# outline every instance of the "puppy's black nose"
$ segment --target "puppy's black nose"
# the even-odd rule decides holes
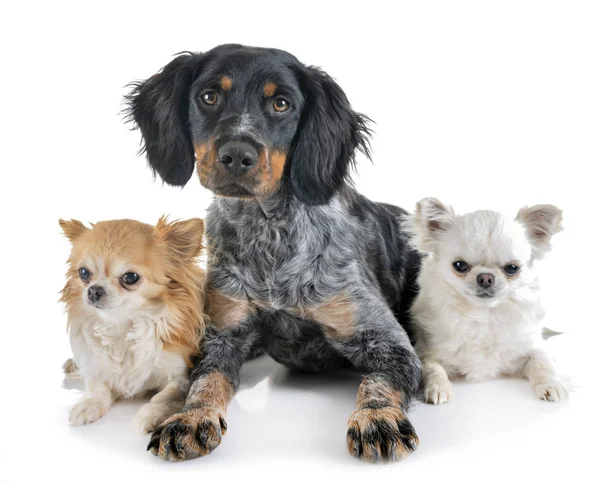
[[[476,280],[478,285],[483,288],[487,288],[491,287],[494,283],[495,282],[495,278],[493,274],[489,273],[482,273],[477,276]]]
[[[244,174],[257,164],[258,158],[258,152],[251,144],[241,141],[229,141],[221,146],[218,150],[218,159],[221,164],[235,175],[239,175]]]
[[[94,285],[89,287],[87,293],[88,299],[92,302],[96,302],[102,298],[106,293],[103,287],[102,287],[98,285]]]

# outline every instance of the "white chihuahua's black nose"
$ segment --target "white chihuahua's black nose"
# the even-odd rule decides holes
[[[87,295],[89,300],[94,303],[100,300],[106,293],[103,287],[102,287],[98,285],[94,285],[89,287],[87,291]]]
[[[477,276],[476,280],[479,287],[481,287],[485,289],[489,288],[494,284],[495,280],[495,278],[493,274],[489,273],[482,273],[478,275]]]

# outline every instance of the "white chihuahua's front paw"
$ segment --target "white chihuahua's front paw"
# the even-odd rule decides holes
[[[169,417],[176,412],[181,405],[174,407],[168,404],[152,403],[150,402],[143,405],[137,412],[133,423],[140,433],[144,434],[152,432]]]
[[[85,399],[71,409],[69,420],[69,423],[74,426],[78,426],[92,423],[98,420],[106,411],[106,407],[101,402],[94,399]]]
[[[427,403],[438,405],[446,403],[450,401],[452,396],[452,383],[448,380],[441,380],[433,379],[427,381],[424,388],[424,398]]]
[[[554,377],[549,376],[549,377],[532,381],[532,385],[535,390],[537,395],[540,399],[552,402],[559,402],[568,400],[568,392],[565,386],[561,381]]]

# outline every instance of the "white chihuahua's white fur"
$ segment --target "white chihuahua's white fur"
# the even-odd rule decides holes
[[[418,280],[420,291],[411,310],[415,327],[415,348],[422,361],[424,396],[427,402],[441,404],[451,400],[452,386],[448,376],[463,376],[468,380],[481,380],[506,375],[520,375],[528,380],[539,398],[551,401],[567,399],[567,390],[556,376],[551,360],[541,347],[542,343],[540,322],[544,315],[535,265],[550,248],[551,237],[561,229],[562,212],[551,204],[522,208],[514,219],[491,211],[479,211],[460,216],[435,198],[426,198],[418,203],[411,222],[414,246],[426,254]],[[491,287],[480,277],[491,277],[493,281]],[[519,270],[512,275],[515,266]]]

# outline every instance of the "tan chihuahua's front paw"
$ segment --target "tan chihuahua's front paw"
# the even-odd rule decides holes
[[[85,399],[71,409],[69,420],[69,423],[74,426],[78,426],[92,423],[98,420],[106,411],[106,407],[100,402],[94,399]]]
[[[162,423],[154,432],[147,449],[155,455],[169,461],[181,461],[209,454],[221,443],[222,437],[225,433],[227,428],[223,412],[218,409],[209,407],[200,407],[196,408],[191,405],[183,408],[180,412],[175,414]]]
[[[536,394],[540,399],[551,402],[563,402],[568,400],[568,392],[563,383],[554,377],[543,378],[532,382],[532,385],[536,392]]]
[[[359,409],[353,412],[349,419],[347,435],[347,443],[350,454],[366,461],[371,462],[393,461],[403,459],[418,448],[419,440],[412,425],[401,410],[395,407],[385,407],[374,409]]]
[[[155,403],[149,402],[140,407],[134,419],[134,424],[140,433],[145,434],[152,432],[162,423],[184,405],[182,404],[171,404]]]
[[[428,403],[438,405],[446,403],[450,401],[452,396],[452,383],[448,380],[439,381],[437,380],[430,380],[426,382],[424,389],[424,400]]]

